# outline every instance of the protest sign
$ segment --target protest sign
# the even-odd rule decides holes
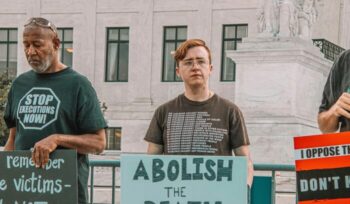
[[[350,204],[350,132],[342,132],[344,133],[339,133],[319,135],[296,137],[294,139],[296,171],[297,177],[297,189],[299,204],[305,204],[314,203],[321,204],[325,203]]]
[[[121,184],[121,203],[126,204],[130,203],[135,204],[230,204],[234,203],[247,204],[247,162],[245,157],[219,156],[171,156],[159,155],[155,156],[135,154],[127,155],[121,155],[121,164],[123,168],[121,172],[122,177]]]
[[[57,204],[61,203],[70,204],[77,204],[77,155],[76,151],[70,150],[56,150],[55,152],[51,153],[49,161],[44,168],[36,168],[31,159],[31,151],[10,151],[0,152],[0,204]]]

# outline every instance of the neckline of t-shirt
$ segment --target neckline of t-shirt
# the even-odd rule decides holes
[[[184,101],[191,104],[192,105],[203,105],[209,103],[214,100],[217,96],[216,93],[212,93],[214,94],[208,99],[204,101],[193,101],[187,98],[184,93],[180,95],[181,99],[182,97]]]
[[[65,73],[71,70],[71,68],[69,67],[67,67],[59,71],[52,73],[37,73],[33,71],[37,76],[44,78],[48,78],[60,75]]]

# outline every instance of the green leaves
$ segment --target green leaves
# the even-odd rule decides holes
[[[5,107],[6,109],[7,99],[8,93],[12,83],[12,79],[10,79],[7,71],[0,73],[0,146],[1,146],[5,145],[9,132],[9,130],[8,130],[5,122],[3,116],[4,118]]]

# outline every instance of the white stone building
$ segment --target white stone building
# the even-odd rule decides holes
[[[253,40],[238,46],[237,52],[232,54],[233,58],[237,57],[237,66],[234,70],[229,59],[225,59],[224,44],[227,49],[235,49],[242,38],[253,39],[258,35],[257,10],[259,6],[259,0],[65,0],[61,1],[47,0],[0,0],[0,64],[2,69],[17,68],[17,75],[29,69],[24,56],[22,43],[22,33],[26,20],[33,16],[42,16],[52,21],[60,30],[61,36],[65,37],[63,53],[66,62],[76,70],[88,77],[93,84],[101,101],[108,107],[105,113],[109,126],[116,129],[109,138],[110,148],[118,148],[118,141],[121,137],[121,152],[145,152],[147,144],[142,140],[154,111],[159,104],[175,97],[183,91],[183,86],[173,74],[173,64],[170,53],[172,47],[189,38],[200,38],[205,40],[211,49],[214,70],[210,79],[210,86],[212,90],[238,104],[245,114],[254,162],[261,163],[293,163],[293,136],[319,133],[316,121],[317,108],[321,97],[321,93],[331,62],[320,57],[316,48],[312,51],[296,51],[295,55],[288,52],[289,47],[283,49],[285,54],[269,50],[251,55],[241,54],[240,49],[253,51],[258,42]],[[312,30],[312,39],[325,39],[346,49],[350,48],[350,0],[316,0],[318,19],[314,24]],[[259,71],[261,59],[274,56],[282,60],[271,62]],[[250,73],[267,77],[268,81],[249,79]],[[253,91],[255,86],[259,92],[267,87],[268,91],[260,95]],[[259,107],[259,100],[263,100],[265,105]],[[285,66],[293,68],[281,70],[277,69]],[[304,81],[300,85],[299,80],[302,75]],[[245,59],[248,55],[257,57]],[[289,82],[279,86],[284,81]],[[298,63],[293,63],[296,58]],[[224,61],[228,64],[225,68]]]

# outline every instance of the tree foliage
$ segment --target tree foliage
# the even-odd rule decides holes
[[[0,146],[3,146],[5,143],[7,139],[9,132],[3,117],[4,117],[5,109],[7,103],[7,99],[8,93],[10,89],[12,82],[12,81],[13,80],[9,79],[8,72],[6,71],[0,74]]]

